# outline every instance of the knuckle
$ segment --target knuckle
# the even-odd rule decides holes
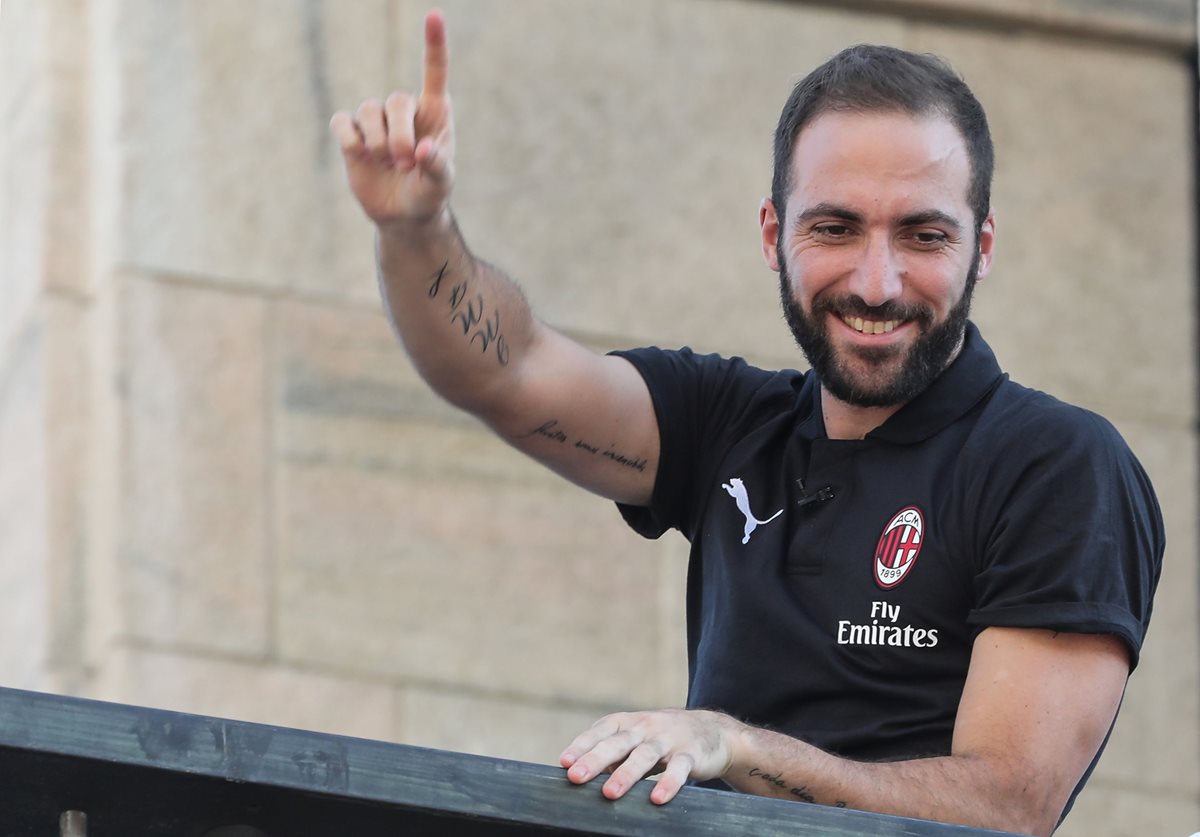
[[[382,107],[378,99],[366,99],[360,103],[356,112],[359,119],[378,117],[382,112]]]
[[[645,750],[647,755],[653,755],[656,759],[660,758],[668,753],[670,748],[667,742],[661,737],[649,737],[639,746]]]
[[[625,713],[613,713],[604,716],[596,721],[592,728],[609,730],[612,734],[622,729],[625,724]]]
[[[636,747],[631,754],[631,759],[635,760],[639,763],[656,761],[658,757],[657,750],[651,742],[644,742]]]
[[[342,113],[334,114],[329,123],[329,128],[331,132],[337,139],[343,147],[348,147],[357,143],[358,136],[353,124],[349,117]]]
[[[635,731],[630,729],[625,729],[610,738],[622,747],[627,751],[631,751],[641,744],[645,737]]]
[[[385,101],[385,108],[392,110],[405,108],[411,105],[413,100],[411,95],[402,91],[394,91],[388,95]]]
[[[692,754],[685,752],[680,752],[675,754],[672,761],[677,761],[681,770],[685,770],[689,773],[695,765],[696,761]]]

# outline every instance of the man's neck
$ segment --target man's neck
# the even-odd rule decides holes
[[[870,432],[881,425],[904,405],[900,404],[878,407],[864,407],[849,404],[839,399],[822,386],[821,391],[821,406],[827,438],[843,440],[862,439]]]

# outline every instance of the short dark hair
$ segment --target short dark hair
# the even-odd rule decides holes
[[[978,233],[989,211],[991,183],[994,166],[994,149],[984,110],[965,82],[939,57],[879,45],[859,45],[845,49],[806,76],[794,88],[782,111],[775,135],[772,198],[782,221],[790,185],[793,153],[800,131],[818,116],[829,111],[869,112],[876,111],[899,111],[918,116],[943,115],[957,128],[965,143],[970,166],[968,198]]]

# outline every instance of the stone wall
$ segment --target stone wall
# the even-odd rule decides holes
[[[627,531],[610,505],[565,487],[431,395],[418,380],[378,311],[369,228],[348,195],[326,123],[331,111],[418,81],[422,4],[405,0],[92,0],[6,0],[0,20],[0,623],[0,683],[531,760],[553,761],[566,740],[602,711],[682,702],[685,676],[682,605],[686,544],[678,537],[647,543]],[[447,0],[460,137],[458,215],[473,247],[520,278],[541,317],[597,349],[651,342],[741,354],[766,366],[799,362],[777,311],[775,279],[758,257],[756,209],[770,179],[770,132],[792,82],[847,43],[875,40],[946,55],[987,106],[997,141],[998,265],[977,293],[976,318],[1013,377],[1110,416],[1144,461],[1162,497],[1170,544],[1153,627],[1108,753],[1062,835],[1186,834],[1200,826],[1200,631],[1197,624],[1194,79],[1185,55],[1196,43],[1193,4],[1182,0],[870,0],[804,3],[755,0]]]

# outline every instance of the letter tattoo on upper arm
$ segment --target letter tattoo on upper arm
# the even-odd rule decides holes
[[[606,449],[581,438],[572,438],[563,430],[557,419],[552,419],[526,433],[522,438],[541,436],[557,443],[570,445],[574,449],[594,457],[605,459],[627,468],[644,473],[649,462],[646,458],[627,455],[616,450],[612,443]]]
[[[498,365],[507,366],[510,359],[509,346],[500,328],[500,311],[495,310],[485,317],[487,306],[483,293],[477,292],[473,299],[467,299],[471,280],[467,278],[458,282],[451,288],[448,299],[451,322],[457,322],[472,346],[478,341],[480,345],[480,354],[486,354],[491,347]],[[444,280],[448,275],[448,259],[435,273],[426,293],[431,300],[438,298]]]
[[[436,297],[440,289],[441,283],[444,277],[448,267],[448,259],[436,273],[428,290],[428,297],[432,299]]]

